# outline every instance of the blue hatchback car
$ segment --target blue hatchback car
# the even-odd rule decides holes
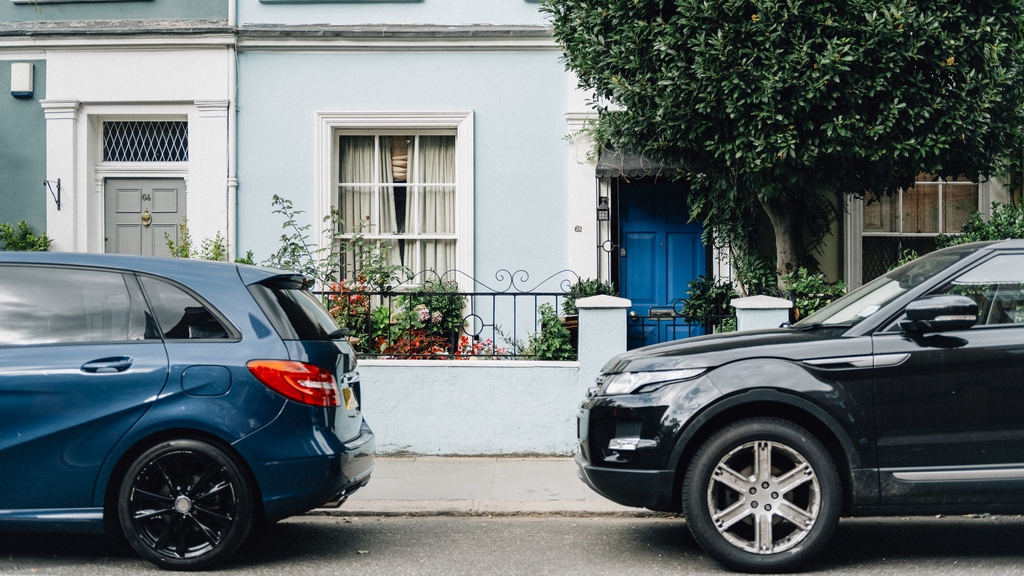
[[[322,506],[339,505],[348,495],[368,482],[374,463],[374,436],[362,417],[355,354],[335,322],[309,290],[308,278],[278,270],[215,262],[91,254],[0,252],[0,530],[65,531],[122,533],[136,551],[162,568],[188,570],[208,568],[236,552],[255,527]]]

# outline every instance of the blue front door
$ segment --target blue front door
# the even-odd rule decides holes
[[[682,183],[633,181],[619,185],[619,217],[621,244],[620,257],[620,280],[622,296],[632,301],[627,324],[628,346],[632,348],[703,334],[702,326],[687,324],[678,314],[687,295],[688,283],[706,272],[706,248],[701,239],[703,229],[700,224],[689,222],[685,187]]]

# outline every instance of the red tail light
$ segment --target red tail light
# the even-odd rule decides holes
[[[317,406],[336,407],[340,405],[338,387],[334,377],[330,372],[314,365],[300,362],[272,360],[254,360],[247,363],[248,369],[258,380],[273,390],[292,400],[309,405]]]

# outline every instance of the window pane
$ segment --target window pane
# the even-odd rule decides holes
[[[892,233],[899,232],[899,194],[893,194],[879,198],[869,193],[864,200],[863,232],[887,232]]]
[[[419,234],[455,233],[455,188],[451,186],[426,186],[417,188],[413,191],[415,206],[411,216],[410,231]]]
[[[918,183],[903,192],[903,204],[902,208],[903,218],[902,233],[939,233],[938,220],[938,193],[939,185],[935,183]]]
[[[138,322],[130,322],[133,313],[132,300],[121,273],[51,267],[3,266],[0,270],[0,334],[0,345],[19,345],[53,343],[115,342],[143,338],[138,329],[132,330],[130,325],[143,325],[144,302],[135,302],[134,314],[140,317]]]
[[[442,276],[449,271],[455,270],[455,240],[434,240],[428,241],[422,240],[416,242],[418,261],[416,264],[418,270],[432,270]]]
[[[945,293],[964,295],[974,299],[978,304],[978,325],[1009,324],[1024,323],[1024,266],[1024,255],[1005,255],[992,258],[958,277],[945,291]]]
[[[978,185],[971,183],[950,183],[943,186],[943,232],[950,233],[959,233],[963,231],[963,226],[969,219],[971,214],[978,210]]]
[[[141,282],[166,339],[218,339],[229,338],[229,334],[212,313],[201,303],[189,294],[177,287],[164,281],[149,277],[141,277]]]
[[[340,136],[339,152],[340,164],[339,179],[340,183],[375,183],[373,159],[375,145],[373,136]]]
[[[417,183],[455,183],[455,136],[419,136],[419,149]]]

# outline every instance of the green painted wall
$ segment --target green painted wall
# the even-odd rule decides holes
[[[29,4],[15,4],[7,0],[3,0],[0,4],[0,22],[48,21],[113,20],[160,19],[226,19],[228,14],[228,0],[144,0],[97,2],[84,2]]]
[[[31,98],[14,98],[10,93],[12,60],[0,60],[0,222],[29,221],[37,235],[45,230],[46,220],[46,200],[42,183],[45,177],[46,142],[45,138],[46,128],[44,113],[39,102],[46,97],[46,60],[16,60],[34,63],[34,92]]]

